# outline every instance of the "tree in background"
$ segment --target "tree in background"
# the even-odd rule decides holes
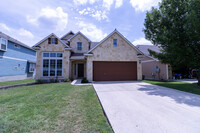
[[[144,26],[145,26],[144,31],[146,39],[150,40],[153,44],[162,48],[161,53],[157,53],[153,51],[149,50],[150,54],[157,58],[162,62],[171,65],[175,69],[184,68],[182,67],[193,69],[200,69],[200,0],[164,0],[160,3],[158,8],[152,8],[151,11],[147,12],[145,21]],[[200,70],[198,76],[198,84],[200,84]]]

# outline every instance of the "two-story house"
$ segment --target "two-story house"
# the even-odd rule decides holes
[[[132,80],[142,80],[142,69],[140,57],[143,54],[138,49],[119,32],[116,29],[106,37],[100,42],[93,42],[80,32],[76,33],[76,34],[71,31],[60,38],[53,33],[43,39],[32,47],[37,51],[36,75],[35,77],[36,79],[45,80],[55,79],[62,80],[66,78],[70,78],[73,79],[86,77],[90,81],[109,81]]]
[[[17,40],[1,32],[0,33],[0,82],[3,81],[17,80],[21,80],[29,78],[33,78],[34,76],[36,60],[36,51],[32,49],[32,48]]]

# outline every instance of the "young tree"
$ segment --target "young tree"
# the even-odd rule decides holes
[[[145,21],[144,26],[145,26],[144,31],[146,39],[150,40],[154,45],[161,46],[163,52],[159,53],[150,50],[150,54],[162,61],[164,63],[170,64],[175,69],[186,67],[187,68],[196,69],[200,69],[200,0],[164,0],[159,4],[159,8],[152,8],[151,11],[147,12]],[[200,84],[200,70],[198,78],[198,84]]]

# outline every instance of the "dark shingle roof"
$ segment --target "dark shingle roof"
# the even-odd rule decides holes
[[[149,52],[148,49],[152,50],[159,53],[162,52],[160,50],[162,49],[157,46],[153,45],[138,45],[136,46],[142,53],[143,51],[144,55],[149,56]]]
[[[91,42],[91,46],[90,49],[94,48],[99,42]]]
[[[34,51],[32,48],[25,44],[9,36],[4,33],[3,34],[0,30],[0,37],[4,38],[12,42],[27,48],[33,50]]]

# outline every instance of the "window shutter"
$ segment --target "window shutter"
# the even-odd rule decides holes
[[[55,38],[55,44],[58,44],[58,40],[59,39]]]
[[[48,44],[51,44],[51,38],[48,38]]]

